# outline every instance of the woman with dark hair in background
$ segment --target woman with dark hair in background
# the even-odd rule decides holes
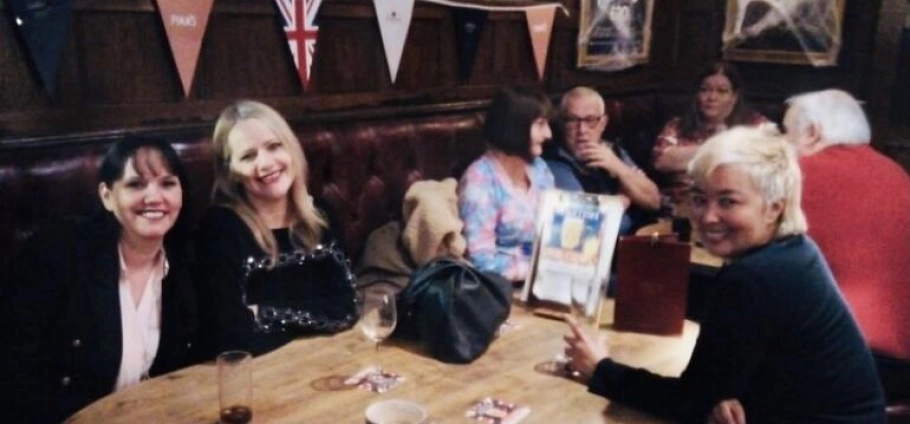
[[[29,240],[12,265],[11,280],[2,301],[3,361],[2,378],[10,380],[4,396],[10,404],[3,414],[13,413],[10,422],[57,423],[96,399],[149,378],[189,365],[193,358],[196,327],[196,298],[190,274],[182,209],[187,183],[185,170],[174,149],[164,141],[140,138],[129,138],[112,146],[100,164],[98,193],[106,211],[87,218],[68,219],[42,229]]]
[[[543,143],[552,136],[548,121],[552,106],[549,100],[541,93],[518,87],[501,89],[495,96],[488,110],[483,130],[488,143],[486,153],[472,163],[461,178],[459,186],[459,214],[464,223],[464,233],[467,243],[467,257],[480,270],[496,273],[511,281],[524,281],[528,271],[531,249],[535,236],[535,221],[539,200],[543,191],[555,187],[554,178],[544,161],[540,158]]]
[[[710,137],[726,129],[741,125],[756,126],[770,122],[767,118],[752,110],[743,99],[743,81],[737,69],[727,62],[715,62],[698,75],[694,94],[688,107],[682,116],[671,119],[666,125],[656,140],[653,155],[655,169],[667,175],[662,191],[671,208],[683,203],[692,182],[686,175],[686,169],[697,148]]]

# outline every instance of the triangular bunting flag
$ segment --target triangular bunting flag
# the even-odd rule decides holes
[[[462,8],[455,8],[454,13],[454,20],[456,28],[456,38],[459,68],[459,77],[461,81],[469,81],[475,61],[476,53],[479,47],[482,30],[487,19],[487,11],[474,9]]]
[[[548,5],[546,6],[529,8],[525,10],[529,32],[532,42],[539,79],[543,80],[543,77],[549,44],[552,32],[552,26],[556,8],[556,5]]]
[[[158,6],[183,87],[183,92],[185,96],[189,95],[193,80],[203,39],[214,0],[158,0]]]
[[[289,49],[292,55],[301,82],[305,90],[308,88],[311,74],[311,68],[315,54],[318,30],[316,19],[323,0],[274,0],[278,7],[283,24],[284,31],[287,37]]]
[[[374,4],[382,38],[388,66],[392,83],[395,82],[410,24],[415,0],[374,0]]]
[[[54,93],[57,73],[62,49],[68,33],[71,21],[71,0],[5,0],[11,11],[14,23],[17,27],[41,79],[43,84],[49,93]]]

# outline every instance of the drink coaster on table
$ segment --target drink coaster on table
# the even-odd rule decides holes
[[[375,367],[367,367],[344,381],[346,385],[358,387],[362,389],[378,393],[383,393],[393,388],[404,381],[404,377],[396,373],[389,372]]]
[[[519,422],[530,413],[530,408],[525,406],[521,406],[498,399],[488,397],[482,399],[472,406],[466,413],[466,417],[471,418],[486,424],[515,424]]]

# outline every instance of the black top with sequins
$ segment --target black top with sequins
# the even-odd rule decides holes
[[[201,221],[196,240],[199,269],[199,293],[203,330],[210,353],[238,349],[260,354],[273,350],[301,335],[337,332],[351,327],[358,319],[353,275],[350,270],[350,263],[335,237],[338,226],[326,207],[317,202],[317,206],[328,219],[330,225],[323,235],[321,244],[309,250],[290,238],[289,228],[272,230],[280,249],[277,263],[258,247],[251,231],[233,210],[223,207],[212,207]]]

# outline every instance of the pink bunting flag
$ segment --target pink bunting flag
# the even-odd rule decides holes
[[[275,0],[279,9],[288,43],[299,77],[304,89],[308,88],[311,72],[311,68],[314,58],[317,40],[318,27],[315,23],[318,12],[323,0]]]
[[[528,26],[529,33],[531,38],[539,79],[543,80],[543,77],[550,39],[552,34],[552,28],[557,4],[538,7],[532,7],[525,10]]]
[[[163,22],[182,84],[184,95],[189,95],[193,80],[203,39],[214,0],[158,0],[158,6]]]

